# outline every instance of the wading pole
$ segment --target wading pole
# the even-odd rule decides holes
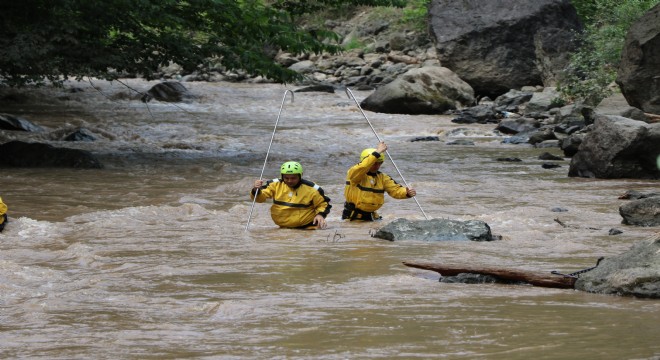
[[[355,97],[350,89],[347,86],[345,89],[348,96],[353,99],[361,113],[369,125],[374,134],[379,142],[383,142],[366,115]],[[385,152],[389,158],[399,175],[403,181],[404,184],[408,189],[409,187],[407,183],[401,172],[395,163],[393,159],[386,149]],[[416,196],[412,196],[427,221],[429,219],[416,198]]]
[[[269,154],[273,141],[282,110],[286,99],[287,93],[291,93],[291,99],[292,104],[294,100],[294,92],[287,89],[284,93],[281,104],[275,124],[265,158],[264,162],[259,179],[262,180]],[[257,194],[258,196],[259,188],[255,192],[254,198],[251,206],[245,230],[246,231],[248,230],[250,221],[253,211],[256,200]]]

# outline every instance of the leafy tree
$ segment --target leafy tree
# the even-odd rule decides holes
[[[283,82],[287,82],[298,78],[298,74],[276,64],[272,58],[273,50],[281,49],[293,53],[337,52],[341,49],[335,44],[336,35],[326,30],[305,31],[293,22],[292,15],[313,10],[309,3],[337,6],[344,4],[396,4],[398,0],[356,0],[277,1],[251,0],[23,0],[0,2],[0,83],[19,85],[49,81],[57,83],[69,77],[80,78],[90,76],[111,80],[125,74],[136,74],[151,80],[160,66],[175,62],[187,72],[209,68],[217,64],[229,69],[237,69]]]
[[[571,62],[559,87],[564,99],[570,101],[582,100],[586,103],[594,105],[611,93],[609,86],[615,79],[620,61],[621,53],[627,32],[634,22],[652,7],[660,2],[660,0],[573,0],[572,2],[586,26],[583,33],[579,34],[580,48],[572,55]]]

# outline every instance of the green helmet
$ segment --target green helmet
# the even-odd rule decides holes
[[[288,162],[285,162],[281,167],[280,172],[282,175],[287,174],[296,174],[300,175],[301,178],[303,174],[303,168],[301,164],[297,162],[291,161]]]
[[[360,161],[364,160],[366,158],[372,154],[372,153],[377,151],[376,150],[375,148],[368,148],[363,150],[360,157]],[[377,158],[377,162],[384,162],[385,158],[384,154],[380,153],[380,155],[378,159]]]

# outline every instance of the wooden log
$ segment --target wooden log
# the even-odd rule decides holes
[[[415,268],[439,272],[442,276],[455,276],[462,273],[466,273],[488,275],[504,280],[511,281],[522,281],[534,286],[554,288],[563,288],[570,289],[574,288],[576,278],[574,277],[557,275],[549,273],[517,270],[513,269],[460,266],[446,265],[423,263],[419,263],[403,262],[404,265]]]

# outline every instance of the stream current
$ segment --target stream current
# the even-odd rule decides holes
[[[11,140],[40,141],[92,151],[104,163],[104,169],[0,168],[0,195],[9,207],[10,221],[0,237],[0,357],[8,359],[253,359],[660,359],[660,302],[530,286],[439,283],[439,274],[403,266],[404,261],[491,267],[567,273],[593,266],[599,257],[618,255],[659,230],[622,225],[618,207],[628,201],[617,198],[627,190],[657,191],[659,182],[633,179],[604,180],[567,177],[569,160],[556,162],[562,167],[544,170],[539,155],[544,152],[562,156],[560,149],[503,144],[493,125],[452,124],[450,116],[398,115],[365,112],[376,133],[346,92],[284,94],[289,87],[275,84],[183,83],[196,98],[188,103],[139,102],[131,89],[146,92],[155,82],[126,79],[123,83],[96,81],[66,83],[65,89],[31,89],[10,97],[2,92],[2,112],[20,116],[45,128],[44,132],[30,133],[0,130],[0,143]],[[327,230],[280,230],[269,217],[269,204],[255,204],[246,232],[252,204],[247,193],[263,168],[276,120],[278,124],[263,175],[267,179],[277,177],[280,164],[291,159],[303,163],[304,177],[319,184],[332,200]],[[417,201],[386,198],[380,223],[345,223],[340,219],[346,170],[359,160],[360,150],[377,145],[377,135],[388,143],[390,156],[380,170],[417,189]],[[422,210],[431,218],[485,221],[501,241],[391,242],[371,237],[373,231],[398,218],[424,220]],[[60,142],[60,135],[80,126],[98,136],[95,142]],[[471,140],[475,145],[447,145],[457,139]],[[425,136],[438,136],[440,141],[409,141]],[[368,96],[369,91],[353,91],[359,102]],[[622,230],[622,235],[608,235],[611,228]],[[516,156],[521,162],[495,161]]]

